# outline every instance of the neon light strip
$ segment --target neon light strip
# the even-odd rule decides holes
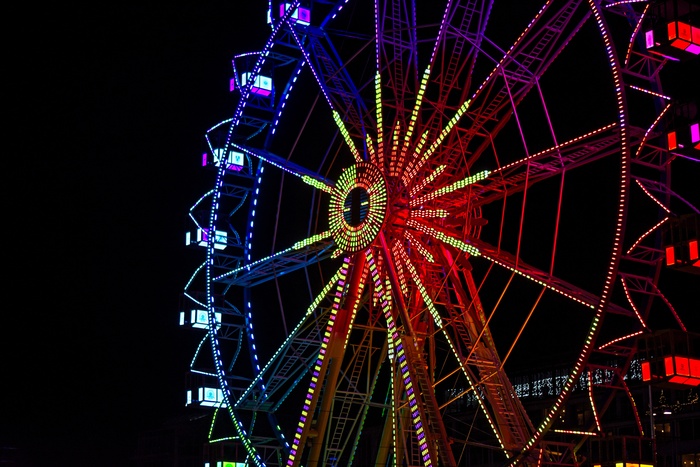
[[[629,88],[657,97],[658,97],[669,101],[673,99],[669,96],[643,88],[633,85],[628,85]]]
[[[349,321],[348,330],[345,336],[345,340],[343,346],[343,350],[346,350],[355,319],[361,300],[354,300],[353,308],[350,312],[350,317]],[[369,268],[365,267],[362,272],[361,279],[357,291],[357,297],[361,296],[367,283],[366,279],[368,274],[368,269]]]
[[[213,278],[217,281],[238,273],[244,270],[249,270],[256,265],[267,261],[293,251],[301,249],[314,243],[331,237],[330,231],[326,231],[312,236],[306,239],[297,242],[292,246],[272,255],[257,260],[240,267],[227,272]]]
[[[550,153],[555,152],[565,147],[573,144],[591,136],[601,133],[617,126],[617,123],[615,122],[577,137],[565,142],[539,152],[508,164],[499,168],[491,170],[491,173],[494,174],[511,168],[517,165],[526,164],[528,161]]]
[[[404,295],[408,295],[408,284],[404,270],[403,263],[400,261],[395,261],[395,266],[397,274],[399,280],[399,284],[401,291]],[[394,256],[398,253],[394,252]]]
[[[195,303],[199,305],[204,308],[206,308],[206,303],[200,301],[191,296],[187,291],[190,287],[192,283],[195,279],[198,273],[202,271],[206,267],[207,263],[202,263],[193,273],[184,288],[185,290],[185,295]]]
[[[644,321],[635,304],[633,301],[628,288],[627,283],[624,277],[621,277],[621,281],[624,291],[625,295],[635,314],[640,323],[645,329],[649,329],[647,325]]]
[[[307,239],[296,242],[291,248],[294,250],[297,250],[303,248],[321,240],[326,239],[330,237],[330,231],[326,231],[312,236]]]
[[[645,146],[647,138],[652,131],[660,121],[663,116],[670,109],[671,105],[670,102],[661,112],[650,126],[646,131],[642,140],[639,144],[635,156],[636,157],[640,156],[641,151]]]
[[[600,432],[602,431],[598,414],[595,405],[593,394],[593,383],[590,369],[587,373],[588,383],[588,396],[594,418],[596,425],[597,431]]]
[[[628,255],[636,248],[638,244],[642,241],[650,234],[657,229],[663,224],[669,220],[669,217],[666,217],[648,230],[637,239],[627,252],[626,254]]]
[[[482,254],[482,257],[487,259],[492,262],[521,276],[526,278],[538,284],[562,295],[591,309],[595,309],[596,305],[595,303],[588,303],[579,298],[572,295],[548,283],[526,273],[516,268],[506,264],[493,257]]]
[[[424,95],[430,75],[431,69],[430,65],[428,65],[423,74],[419,88],[418,95],[416,96],[416,100],[410,119],[409,125],[406,132],[403,145],[398,163],[397,171],[401,170],[404,164],[410,141],[413,135]]]
[[[382,298],[382,311],[387,322],[387,329],[390,337],[396,350],[396,357],[404,384],[404,389],[407,396],[413,424],[422,457],[423,465],[428,467],[433,465],[433,461],[430,456],[426,438],[415,392],[409,371],[408,364],[402,342],[392,315],[392,310],[385,296],[385,292],[371,250],[367,250],[366,255],[369,266],[370,273],[376,289]]]
[[[648,0],[624,0],[616,2],[612,2],[604,6],[604,8],[610,8],[615,6],[628,4],[641,3],[648,3]]]
[[[309,413],[312,409],[317,387],[318,380],[321,373],[324,368],[326,354],[333,330],[334,325],[345,288],[348,266],[350,262],[350,257],[345,257],[340,270],[340,277],[337,283],[333,305],[321,346],[318,357],[312,369],[312,377],[303,407],[302,412],[290,450],[286,465],[291,466],[295,464],[295,460],[299,450],[303,432],[310,423],[313,414]]]
[[[479,250],[472,245],[468,244],[463,241],[449,236],[437,230],[422,224],[413,219],[408,219],[406,223],[407,226],[415,228],[420,231],[431,236],[436,239],[442,242],[450,245],[464,252],[466,252],[473,256],[478,256],[481,254]]]
[[[598,433],[592,432],[581,431],[573,430],[558,429],[554,429],[551,431],[555,433],[566,434],[585,436],[589,436],[594,437],[599,435]]]
[[[488,170],[483,171],[472,175],[432,192],[418,198],[412,199],[409,203],[412,208],[426,203],[436,198],[452,192],[461,189],[474,183],[485,179],[492,173]]]
[[[383,114],[381,87],[381,76],[378,70],[375,76],[375,98],[377,134],[377,159],[376,164],[381,167],[384,163],[384,149]],[[375,11],[377,8],[377,1],[375,0]],[[377,45],[378,41],[376,41]]]
[[[454,2],[448,1],[446,5],[438,32],[436,38],[432,53],[430,59],[429,64],[433,64],[437,55],[439,45],[443,36],[445,30],[448,24],[448,13],[449,13]]]
[[[626,382],[624,378],[620,378],[621,383],[624,387],[626,393],[630,402],[634,409],[633,412],[634,413],[638,428],[642,436],[645,436],[644,430],[644,426],[643,426],[639,417],[639,411],[637,408],[636,402],[630,391],[629,387]]]
[[[332,192],[333,187],[319,180],[313,178],[307,175],[300,176],[304,182],[313,187],[328,193]]]
[[[445,137],[450,133],[452,129],[459,121],[471,104],[471,99],[467,99],[459,108],[455,114],[446,125],[441,132],[422,157],[422,158],[415,162],[414,166],[405,172],[402,178],[406,186],[415,175],[425,162],[428,160],[441,144]],[[415,155],[417,158],[418,154]]]
[[[280,119],[282,116],[285,107],[293,89],[296,82],[303,69],[304,62],[302,65],[297,68],[296,73],[292,79],[290,84],[283,97],[279,106],[279,111],[272,125],[271,132],[273,136],[276,132]]]
[[[443,172],[447,165],[440,165],[427,177],[420,183],[413,186],[409,192],[409,196],[412,198],[419,192],[439,176]]]
[[[260,370],[259,360],[256,347],[255,340],[253,325],[252,316],[252,307],[250,301],[247,301],[246,305],[247,311],[244,316],[245,316],[245,321],[248,327],[249,344],[251,348],[251,352],[255,363],[255,367],[257,372],[256,375],[259,374]],[[265,387],[263,384],[262,388],[264,391]]]
[[[399,135],[401,131],[401,122],[397,119],[395,124],[394,131],[392,135],[392,144],[389,162],[389,176],[396,176],[397,166],[398,151],[399,139]]]
[[[637,179],[635,181],[640,188],[645,192],[650,199],[651,199],[665,211],[669,214],[671,213],[670,209],[668,208],[664,205],[645,188],[641,182]]]
[[[338,14],[348,2],[350,0],[346,0],[341,4],[337,4],[336,8],[336,12],[335,10],[332,15],[328,15],[325,20],[321,23],[321,25],[320,29],[325,30],[325,28],[329,21],[335,19]]]
[[[369,155],[370,162],[374,164],[374,165],[378,165],[377,153],[376,153],[374,145],[374,142],[369,134],[367,134],[366,137],[366,145]]]
[[[446,218],[449,214],[447,210],[441,209],[424,209],[420,210],[416,209],[409,212],[409,217],[414,218],[424,218],[422,219],[431,218]]]
[[[604,349],[609,346],[617,343],[621,341],[635,337],[644,333],[644,331],[638,331],[633,333],[623,336],[617,338],[600,346],[599,349],[600,350]]]
[[[354,157],[356,162],[362,162],[362,159],[343,122],[339,114],[336,110],[333,110],[333,118],[341,133],[346,143]]]
[[[212,377],[216,377],[216,373],[207,372],[199,370],[191,369],[191,373],[206,376]],[[198,347],[198,351],[201,346],[203,342],[207,340],[206,335],[203,340]],[[194,358],[192,362],[193,364],[194,362]]]
[[[197,220],[195,216],[193,214],[194,211],[203,200],[214,193],[214,190],[210,190],[200,197],[193,205],[190,209],[188,214],[197,228],[203,230],[205,230],[200,224]]]
[[[259,192],[265,167],[262,162],[259,162],[258,177],[254,185],[255,189],[253,193],[252,202],[253,209],[249,213],[250,227],[248,231],[247,241],[244,245],[244,253],[249,263],[251,259],[253,229]],[[244,311],[245,321],[248,327],[247,331],[249,338],[249,345],[250,351],[255,362],[255,368],[256,372],[255,376],[259,375],[260,369],[256,346],[255,342],[252,318],[252,306],[250,300],[248,300],[248,290],[244,290],[245,304],[245,309]],[[266,389],[263,383],[262,390]],[[217,348],[217,353],[220,351]],[[215,321],[209,320],[213,323]],[[228,393],[228,386],[226,390]],[[230,402],[226,402],[230,405]]]
[[[679,325],[682,331],[687,332],[687,328],[680,318],[672,304],[668,300],[664,294],[652,283],[653,288],[655,293],[659,296],[669,309]]]
[[[640,29],[645,20],[646,14],[650,5],[647,4],[644,9],[637,22],[631,35],[628,43],[627,50],[624,62],[626,67],[628,66],[635,42]],[[614,6],[620,5],[628,2],[618,2],[608,5],[608,8]]]
[[[212,373],[205,372],[193,369],[196,360],[203,345],[208,339],[208,335],[205,335],[200,342],[194,354],[189,366],[191,373],[201,374],[206,376],[210,376],[215,377],[216,375]]]
[[[435,260],[433,256],[425,247],[421,242],[408,231],[406,231],[405,234],[406,239],[410,242],[412,246],[414,246],[427,261],[431,263],[435,263]]]
[[[208,136],[211,132],[220,126],[227,123],[231,123],[233,122],[233,118],[229,118],[219,122],[210,128],[205,132],[205,136],[207,140],[210,151],[214,152],[213,151],[213,148],[209,139]]]

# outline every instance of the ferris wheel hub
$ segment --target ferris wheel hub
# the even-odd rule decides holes
[[[347,168],[341,173],[331,194],[331,199],[329,205],[329,223],[332,236],[338,247],[347,252],[356,252],[365,249],[373,242],[385,221],[387,209],[387,186],[386,181],[379,168],[372,164],[362,162]]]

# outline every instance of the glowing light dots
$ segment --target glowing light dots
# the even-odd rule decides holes
[[[409,167],[404,173],[402,179],[407,186],[409,182],[422,166],[435,152],[442,143],[445,137],[449,135],[453,128],[459,121],[463,115],[469,108],[472,100],[467,100],[462,104],[454,115],[443,129],[439,135],[422,157],[421,158],[418,150],[414,153],[414,158],[409,165]]]
[[[341,118],[339,113],[335,110],[333,110],[333,117],[346,143],[354,157],[357,162],[363,161],[360,155],[343,122]]]
[[[387,204],[387,190],[385,181],[379,169],[374,165],[367,163],[360,163],[344,170],[331,193],[331,199],[329,205],[329,223],[331,235],[339,249],[348,252],[356,252],[364,249],[374,240],[383,225],[386,214]],[[347,211],[357,209],[360,213],[359,222],[354,222]],[[355,197],[355,192],[361,196]]]
[[[340,273],[333,302],[331,314],[328,321],[317,360],[311,370],[312,374],[311,382],[309,386],[295,434],[290,449],[288,459],[286,464],[289,466],[295,465],[295,460],[302,442],[303,435],[307,426],[311,421],[309,415],[312,414],[317,400],[317,385],[322,374],[326,367],[326,357],[328,345],[330,340],[337,314],[340,308],[341,299],[345,286],[350,258],[344,258]]]
[[[389,340],[395,350],[396,361],[398,362],[404,389],[408,400],[413,426],[416,431],[416,437],[422,456],[423,465],[426,467],[433,465],[428,446],[428,439],[425,435],[422,415],[419,409],[419,404],[416,396],[416,392],[413,388],[413,383],[409,368],[409,360],[406,356],[406,350],[404,346],[404,340],[398,332],[395,321],[392,314],[392,309],[386,297],[387,293],[383,288],[381,279],[372,253],[368,250],[366,255],[370,273],[375,286],[379,294],[382,305],[381,307],[387,323],[387,328]]]
[[[491,172],[485,169],[484,171],[474,174],[445,187],[444,187],[418,198],[412,199],[410,202],[411,207],[418,206],[436,198],[463,188],[474,183],[485,179],[489,176]]]
[[[325,192],[330,193],[332,192],[332,187],[322,182],[307,175],[304,175],[301,177],[304,182],[313,187]]]
[[[468,253],[473,256],[480,256],[480,251],[474,246],[463,241],[447,235],[446,234],[431,227],[426,226],[418,222],[413,219],[409,219],[406,223],[407,226],[412,227],[446,244],[448,244],[460,250]]]
[[[381,85],[381,76],[378,71],[375,76],[375,96],[377,136],[377,160],[376,162],[378,165],[383,164],[384,149],[383,144],[383,119]]]

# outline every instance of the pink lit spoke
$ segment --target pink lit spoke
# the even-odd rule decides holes
[[[642,334],[646,331],[641,330],[613,339],[598,347],[599,350],[602,350],[629,339],[632,339]]]
[[[653,232],[657,231],[661,226],[669,220],[669,217],[666,217],[660,221],[655,225],[648,230],[638,238],[628,250],[626,254],[629,255],[633,253],[639,244]]]
[[[473,192],[476,196],[475,205],[480,206],[502,199],[507,196],[520,192],[537,182],[561,175],[565,171],[579,167],[609,156],[618,150],[619,138],[615,123],[611,124],[525,158],[493,170],[489,178],[482,183],[474,183]],[[525,181],[525,173],[527,177],[527,185]]]
[[[598,295],[592,293],[584,290],[562,279],[538,269],[520,260],[516,260],[515,255],[502,250],[498,251],[496,248],[476,239],[474,243],[481,253],[482,257],[501,267],[517,274],[535,283],[559,294],[590,309],[594,309],[598,304],[600,299]],[[632,314],[631,311],[614,304],[610,304],[608,311],[621,314],[628,316]]]
[[[625,295],[628,301],[641,325],[646,329],[649,329],[647,324],[641,315],[632,297],[626,280],[624,276],[621,277],[621,281]]]
[[[661,201],[652,194],[650,190],[641,180],[637,179],[636,178],[635,182],[644,192],[649,198],[653,201],[667,213],[670,214],[671,212],[669,208],[664,205]]]
[[[546,2],[511,47],[507,50],[488,76],[472,96],[472,108],[481,110],[473,115],[468,115],[473,123],[466,133],[461,136],[462,144],[467,145],[480,134],[487,134],[494,138],[504,126],[517,107],[536,85],[539,79],[546,70],[542,65],[560,54],[571,41],[553,42],[556,35],[541,35],[541,29],[549,27],[563,28],[574,20],[575,9],[564,6],[557,10],[559,6],[553,2]],[[489,143],[485,140],[466,162],[470,168],[481,156],[484,149]],[[572,32],[571,37],[577,34],[584,22],[577,22]],[[546,10],[551,16],[544,15]]]

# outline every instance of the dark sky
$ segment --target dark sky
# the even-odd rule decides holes
[[[178,327],[178,296],[200,257],[184,248],[187,210],[208,187],[209,176],[198,167],[206,129],[233,113],[233,98],[228,92],[231,54],[247,51],[266,37],[264,2],[236,2],[161,6],[146,2],[137,6],[95,4],[86,8],[62,5],[7,15],[6,21],[18,25],[7,47],[10,65],[4,66],[5,95],[11,111],[5,113],[8,169],[4,173],[4,293],[6,298],[0,330],[1,355],[0,444],[16,445],[36,459],[56,465],[77,465],[68,460],[73,453],[85,453],[109,465],[121,465],[132,454],[136,435],[178,413],[184,405],[185,372],[194,347],[193,337]],[[258,29],[251,31],[240,26],[255,15]]]
[[[5,113],[9,168],[4,171],[5,305],[1,327],[0,444],[11,443],[54,465],[73,465],[70,454],[84,452],[109,461],[105,465],[120,465],[132,451],[135,434],[176,414],[184,404],[185,373],[194,348],[191,335],[178,327],[178,296],[200,257],[183,247],[188,209],[205,190],[210,179],[198,165],[205,148],[204,133],[208,128],[232,113],[233,100],[228,91],[231,55],[244,43],[257,44],[253,33],[242,30],[240,18],[260,15],[258,34],[265,38],[265,4],[259,1],[255,11],[244,2],[214,2],[163,6],[141,1],[138,5],[96,4],[86,7],[57,5],[6,16],[7,21],[19,23],[9,48],[11,66],[5,65],[6,93],[13,111]]]

